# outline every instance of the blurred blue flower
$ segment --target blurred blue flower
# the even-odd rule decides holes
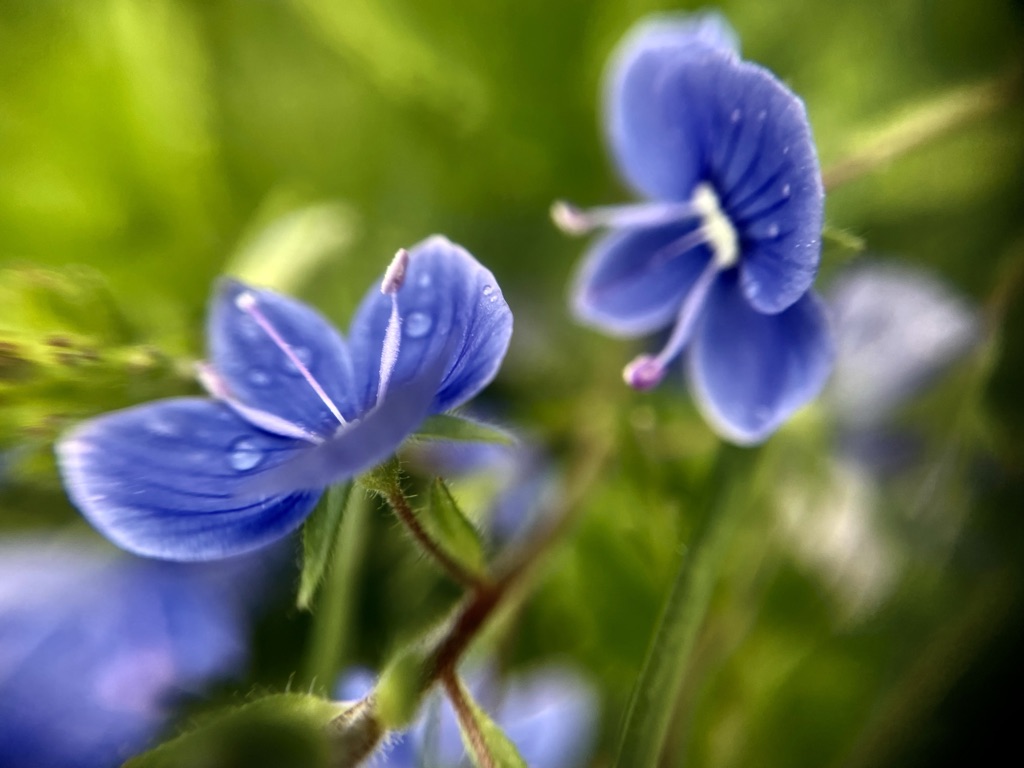
[[[245,657],[245,607],[237,579],[248,571],[235,561],[214,565],[186,565],[140,560],[61,543],[14,539],[0,542],[0,768],[112,768],[147,746],[166,724],[177,699],[196,692],[208,680],[237,672]]]
[[[591,753],[596,735],[597,704],[595,691],[581,676],[566,667],[548,664],[503,680],[490,669],[479,670],[468,678],[467,686],[473,696],[517,747],[526,764],[532,768],[571,768],[584,765]],[[373,764],[385,768],[460,768],[471,765],[461,740],[456,716],[449,702],[439,691],[434,691],[428,698],[418,719],[408,731],[392,735],[379,751]],[[347,671],[339,682],[334,695],[343,700],[359,699],[371,691],[375,682],[373,674],[363,668]]]
[[[658,354],[638,356],[623,372],[627,384],[643,390],[661,382],[670,363],[684,352],[688,381],[703,415],[722,436],[741,444],[761,442],[821,389],[831,367],[834,350],[822,302],[810,291],[820,257],[823,193],[815,147],[803,103],[767,70],[739,58],[735,34],[719,15],[708,13],[685,16],[662,16],[640,22],[625,38],[611,64],[607,81],[605,123],[612,152],[623,178],[648,202],[583,211],[560,202],[552,209],[555,222],[575,235],[599,228],[611,229],[588,252],[572,286],[572,305],[579,320],[619,337],[639,336],[672,327],[666,344]]]
[[[837,356],[835,370],[825,398],[836,421],[843,453],[877,470],[899,468],[918,455],[917,437],[909,430],[893,428],[893,413],[950,365],[980,343],[982,332],[979,312],[928,271],[905,265],[868,261],[842,272],[829,288],[827,299],[837,331]]]
[[[480,391],[496,374],[509,343],[513,319],[492,274],[463,249],[436,235],[395,258],[378,289],[371,289],[356,312],[347,342],[314,310],[294,300],[230,280],[222,281],[212,301],[208,326],[209,362],[200,375],[214,399],[176,398],[138,406],[87,421],[58,441],[57,456],[69,496],[94,526],[118,545],[141,554],[179,560],[213,559],[252,550],[286,535],[311,512],[325,487],[369,469],[389,457],[426,416],[456,407]]]

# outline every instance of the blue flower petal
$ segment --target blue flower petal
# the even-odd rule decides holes
[[[438,354],[411,379],[390,387],[383,400],[363,418],[345,428],[334,437],[283,462],[261,475],[254,477],[244,492],[257,495],[286,493],[293,490],[322,488],[370,469],[387,459],[430,413],[440,382],[459,340],[451,337]]]
[[[613,59],[607,79],[605,102],[605,124],[613,156],[624,179],[641,195],[655,199],[684,201],[689,199],[702,173],[698,142],[700,138],[686,115],[686,107],[666,90],[666,75],[678,62],[704,59],[716,56],[716,49],[705,45],[691,47],[666,45],[674,39],[659,32],[650,41],[642,34],[627,37],[623,47]]]
[[[512,316],[494,276],[465,250],[440,236],[433,236],[411,249],[409,263],[403,285],[397,295],[402,324],[400,351],[389,386],[411,381],[431,367],[438,355],[447,355],[445,371],[431,406],[431,412],[441,412],[456,407],[472,397],[496,375],[508,346],[512,330]],[[391,312],[391,297],[382,295],[374,285],[363,300],[353,321],[350,333],[352,356],[358,382],[357,389],[363,409],[376,403],[382,347]]]
[[[245,656],[245,619],[229,590],[192,566],[118,557],[74,544],[65,538],[60,542],[14,539],[0,542],[0,765],[39,768],[102,768],[119,764],[147,746],[166,724],[182,692],[199,690],[206,680],[237,672]]]
[[[511,680],[503,698],[498,714],[499,720],[509,738],[513,741],[527,764],[533,768],[570,768],[584,765],[592,752],[597,730],[596,693],[587,681],[569,668],[551,665],[538,668]]]
[[[832,367],[835,352],[823,303],[811,291],[786,310],[775,315],[762,314],[752,309],[740,290],[736,270],[721,274],[713,288],[688,355],[688,374],[696,401],[705,417],[721,435],[739,444],[753,444],[763,441],[794,412],[819,393]]]
[[[599,240],[584,258],[571,290],[573,310],[580,320],[614,335],[635,336],[658,330],[673,322],[684,300],[710,259],[711,253],[704,245],[681,255],[669,255],[673,242],[693,231],[694,223],[615,231]]]
[[[762,312],[780,312],[799,298],[813,282],[819,258],[824,196],[818,162],[803,102],[765,69],[707,46],[685,49],[674,56],[662,48],[635,58],[614,79],[608,121],[612,144],[624,176],[648,197],[669,200],[688,200],[699,182],[709,183],[719,198],[721,207],[735,228],[739,241],[743,291],[751,303]]]
[[[307,442],[277,436],[255,428],[223,404],[199,398],[182,398],[159,401],[108,414],[83,423],[59,441],[55,450],[70,498],[92,524],[116,544],[138,554],[175,560],[205,560],[230,556],[262,547],[295,529],[316,505],[320,492],[294,491],[254,496],[249,491],[251,480],[311,447]]]
[[[231,397],[248,407],[266,412],[317,436],[330,437],[341,424],[312,386],[306,381],[297,367],[252,316],[237,305],[238,297],[248,292],[255,300],[255,308],[290,347],[347,421],[359,416],[354,390],[351,360],[344,340],[324,318],[305,304],[267,290],[255,289],[235,280],[225,279],[220,282],[211,303],[207,331],[210,358],[216,373],[222,378]],[[273,429],[272,423],[267,419],[257,421],[264,429]]]

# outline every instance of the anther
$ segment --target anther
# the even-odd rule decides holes
[[[403,248],[398,250],[395,256],[386,271],[381,284],[380,290],[383,295],[394,295],[400,290],[404,282],[409,262],[409,254],[407,250]]]
[[[665,367],[656,357],[644,354],[637,357],[623,369],[623,378],[626,384],[635,389],[643,391],[652,389],[660,383],[665,373]]]

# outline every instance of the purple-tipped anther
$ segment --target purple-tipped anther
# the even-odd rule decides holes
[[[380,291],[384,295],[394,295],[400,290],[403,285],[409,262],[409,252],[405,249],[401,248],[396,253],[392,261],[388,267],[382,280]]]
[[[623,369],[623,378],[626,384],[635,389],[645,391],[655,388],[661,381],[665,374],[664,364],[656,357],[644,354],[637,357]]]

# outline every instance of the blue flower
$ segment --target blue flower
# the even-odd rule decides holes
[[[505,679],[497,677],[493,670],[479,670],[468,678],[468,687],[475,700],[486,710],[516,746],[526,764],[532,768],[571,768],[584,765],[592,751],[596,734],[596,695],[592,687],[577,673],[566,667],[548,664]],[[416,768],[421,765],[436,768],[460,768],[468,763],[454,711],[446,698],[436,691],[429,696],[417,721],[406,731],[392,735],[371,764],[386,768]],[[345,700],[360,699],[371,691],[375,681],[371,672],[354,668],[343,675],[336,689],[336,696]]]
[[[16,539],[0,542],[0,764],[6,768],[111,768],[146,747],[166,724],[177,698],[197,691],[207,680],[236,673],[245,659],[245,607],[237,582],[239,563],[188,565],[150,561],[102,553],[71,544]]]
[[[672,361],[683,353],[690,386],[706,419],[725,437],[741,444],[760,443],[821,389],[832,364],[833,348],[822,302],[809,291],[819,262],[824,190],[804,104],[767,70],[739,58],[735,34],[717,14],[660,17],[641,22],[626,36],[611,64],[607,84],[605,121],[612,153],[624,178],[648,202],[583,211],[560,202],[552,211],[557,224],[573,234],[608,227],[611,231],[589,250],[572,287],[573,310],[581,321],[616,336],[631,337],[671,328],[666,345],[655,355],[642,355],[625,368],[626,383],[643,390],[660,383]]]
[[[463,249],[436,235],[407,252],[400,250],[378,289],[372,287],[356,312],[347,342],[314,310],[294,300],[230,280],[222,281],[212,300],[207,331],[210,362],[201,369],[201,378],[214,399],[176,398],[134,407],[85,422],[58,441],[57,455],[69,496],[95,527],[121,547],[144,555],[181,560],[202,560],[228,556],[261,547],[295,529],[313,509],[325,487],[362,473],[388,458],[428,415],[452,409],[472,397],[495,376],[509,343],[513,319],[492,274]]]
[[[894,413],[952,363],[969,352],[983,338],[979,312],[929,272],[909,266],[867,261],[842,272],[830,287],[826,297],[837,326],[837,354],[835,370],[824,399],[837,424],[839,441],[847,459],[855,459],[875,472],[889,473],[906,468],[921,459],[923,434],[894,424]]]

